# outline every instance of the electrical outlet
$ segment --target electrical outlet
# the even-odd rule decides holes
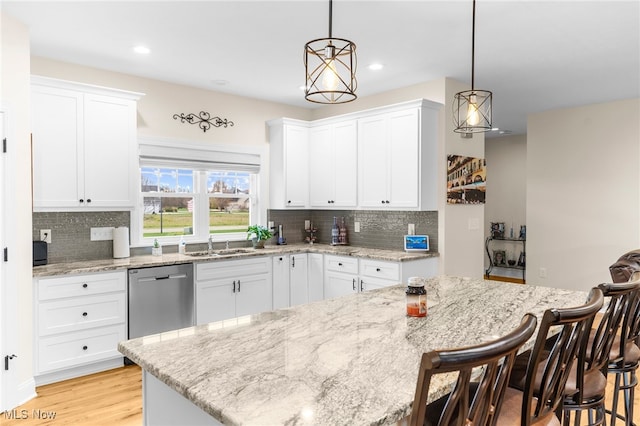
[[[90,241],[94,241],[113,240],[113,227],[92,227],[91,230]]]
[[[408,235],[415,235],[415,224],[408,224]]]
[[[354,222],[354,232],[355,232],[359,233],[360,231],[360,222],[356,222],[358,221]]]
[[[43,241],[48,242],[46,243],[51,244],[52,240],[51,229],[41,229],[40,232],[40,240]]]
[[[547,278],[547,269],[544,267],[540,267],[539,270],[539,277],[542,278]]]

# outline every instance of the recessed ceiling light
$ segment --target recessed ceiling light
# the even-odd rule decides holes
[[[149,48],[145,46],[139,45],[140,46],[135,46],[133,50],[137,53],[140,54],[148,54],[150,53],[150,49]]]
[[[369,69],[374,71],[381,70],[384,66],[383,64],[379,63],[373,63],[368,66]]]

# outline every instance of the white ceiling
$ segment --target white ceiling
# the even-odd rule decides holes
[[[187,85],[309,108],[317,106],[306,101],[299,87],[304,84],[303,47],[307,41],[328,36],[328,0],[250,1],[58,1],[0,0],[1,9],[29,26],[33,55]],[[528,113],[640,96],[640,0],[620,1],[580,1],[572,0],[538,1],[514,0],[507,1],[477,0],[475,88],[494,92],[494,125],[517,134],[526,132],[526,117]],[[357,94],[361,97],[447,76],[470,84],[471,64],[471,0],[378,1],[362,0],[334,0],[333,5],[333,36],[351,40],[358,46]],[[152,49],[148,56],[136,55],[131,48],[142,43]],[[373,62],[384,63],[384,70],[373,72],[366,67]]]

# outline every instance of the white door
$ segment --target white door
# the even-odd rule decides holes
[[[272,263],[273,297],[273,309],[277,309],[289,307],[289,255],[286,255],[273,256]]]
[[[334,174],[335,178],[335,191],[333,207],[355,207],[357,203],[357,127],[355,121],[349,121],[334,126],[333,140],[335,161]]]
[[[388,183],[390,203],[391,207],[418,208],[419,170],[419,118],[417,109],[410,110],[391,114],[388,120],[389,142],[388,156],[389,160],[389,168]]]
[[[271,274],[261,274],[257,275],[239,277],[236,281],[236,316],[250,315],[272,310],[271,279]]]
[[[291,126],[286,126],[285,145],[285,207],[293,207],[306,208],[308,203],[308,134],[306,128]]]
[[[13,180],[9,174],[11,159],[15,152],[15,140],[9,140],[6,154],[0,148],[0,207],[0,275],[0,411],[9,410],[17,406],[21,397],[19,393],[17,372],[19,359],[13,357],[9,361],[9,370],[5,370],[5,357],[16,355],[18,342],[17,333],[18,323],[17,306],[18,300],[16,279],[10,275],[8,262],[12,260],[11,255],[16,253],[10,250],[15,237],[9,233],[9,224],[16,222],[15,214],[11,208],[9,183]],[[8,137],[7,114],[0,108],[0,142]],[[4,248],[9,248],[8,257],[5,261]]]
[[[308,259],[307,276],[308,280],[309,298],[309,302],[324,300],[324,275],[323,254],[319,253],[310,253],[307,255]]]
[[[32,86],[32,95],[33,185],[34,208],[61,207],[77,207],[81,205],[79,200],[84,197],[84,181],[78,166],[83,163],[78,159],[82,156],[83,135],[81,130],[83,118],[83,101],[82,94],[69,90]],[[55,179],[50,178],[55,175]]]
[[[289,267],[290,265],[290,278],[289,282],[290,286],[290,303],[292,307],[297,305],[309,303],[309,294],[307,273],[308,269],[307,254],[292,254],[290,257]]]
[[[235,304],[236,292],[235,294],[229,278],[196,283],[196,321],[197,325],[233,318],[236,316],[235,309]]]
[[[354,275],[344,274],[330,271],[326,271],[325,279],[324,296],[327,299],[338,297],[358,292],[358,277]]]
[[[358,120],[358,142],[357,146],[358,154],[358,168],[359,172],[358,181],[358,190],[359,206],[366,207],[384,208],[388,205],[388,199],[387,184],[388,180],[387,125],[385,114]]]

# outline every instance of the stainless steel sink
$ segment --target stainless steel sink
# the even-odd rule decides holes
[[[227,249],[213,250],[212,252],[206,251],[186,252],[185,254],[189,256],[197,257],[214,256],[220,256],[237,254],[248,253],[255,250],[251,248],[233,248],[231,249]]]

